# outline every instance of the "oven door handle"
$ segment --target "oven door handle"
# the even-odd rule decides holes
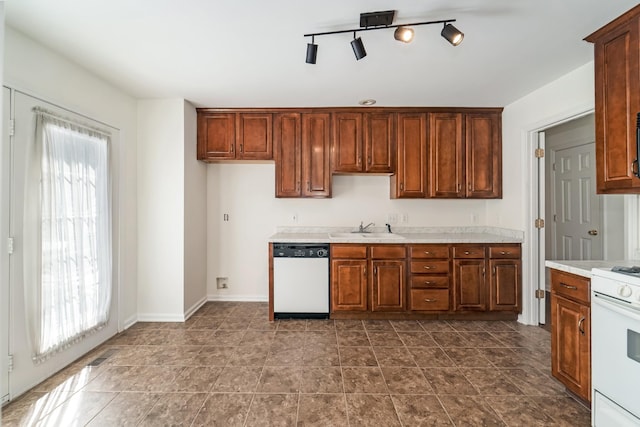
[[[635,307],[621,303],[615,299],[599,293],[593,293],[592,303],[602,306],[604,308],[614,311],[619,314],[631,317],[637,321],[640,321],[640,309]]]

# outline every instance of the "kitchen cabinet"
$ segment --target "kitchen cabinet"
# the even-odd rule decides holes
[[[553,269],[551,269],[551,333],[552,375],[564,384],[571,391],[581,398],[587,401],[591,401],[591,369],[590,296],[590,279]]]
[[[245,112],[234,113],[199,110],[197,117],[198,134],[197,147],[198,159],[206,161],[227,160],[273,160],[273,143],[272,114],[264,112],[257,113]]]
[[[391,198],[423,198],[427,196],[427,149],[428,125],[426,113],[398,113],[397,118],[397,159],[396,172],[391,178]]]
[[[489,269],[490,273],[489,294],[489,311],[511,311],[520,312],[521,302],[521,250],[520,245],[489,246]]]
[[[276,172],[276,197],[331,197],[330,154],[330,115],[326,113],[279,113],[275,115],[274,125]]]
[[[450,307],[450,261],[448,245],[409,245],[408,249],[409,253],[410,271],[409,310],[413,311],[430,312],[448,311]]]
[[[430,172],[429,187],[429,196],[448,198],[464,197],[466,189],[463,185],[464,175],[463,163],[464,163],[463,117],[461,113],[431,113],[429,117],[429,168]]]
[[[485,246],[459,245],[453,246],[453,276],[454,294],[453,309],[456,311],[485,311],[487,308],[487,289],[485,277],[486,269]]]
[[[386,311],[404,311],[406,306],[405,278],[406,274],[405,249],[404,245],[375,245],[371,246],[363,245],[340,244],[331,246],[331,312],[341,311],[360,312],[369,311],[373,312]]]
[[[395,169],[395,152],[394,113],[353,113],[342,112],[332,114],[332,172],[337,173],[393,173]]]
[[[367,248],[368,247],[359,245],[331,245],[331,259],[330,263],[331,267],[331,274],[330,278],[331,282],[331,311],[368,311]]]
[[[502,152],[500,115],[496,113],[432,113],[429,122],[429,164],[430,174],[429,197],[436,198],[499,198],[502,194],[501,175],[501,163]]]
[[[637,6],[587,37],[586,40],[594,44],[595,89],[596,154],[596,177],[598,193],[640,193],[640,179],[633,174],[639,168],[636,149],[636,128],[637,116],[640,111],[640,6]]]

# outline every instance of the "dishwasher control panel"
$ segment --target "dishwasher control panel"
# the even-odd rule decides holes
[[[273,254],[274,258],[329,258],[329,244],[300,244],[278,243],[274,243],[273,248]]]

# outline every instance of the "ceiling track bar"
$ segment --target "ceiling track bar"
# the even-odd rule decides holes
[[[310,37],[326,35],[346,33],[362,32],[367,31],[377,30],[389,28],[408,27],[423,25],[440,24],[445,24],[453,22],[456,22],[456,19],[444,19],[446,20],[441,20],[422,22],[401,24],[384,26],[379,26],[360,28],[355,29],[341,30],[325,32],[304,34],[304,37]]]

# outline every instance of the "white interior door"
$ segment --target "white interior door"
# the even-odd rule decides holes
[[[5,207],[9,206],[11,152],[10,147],[10,128],[9,124],[10,116],[10,92],[9,88],[3,88],[2,121],[2,137],[0,151],[0,201],[2,208],[0,212],[0,242],[8,242],[9,234],[9,210]],[[9,256],[8,251],[3,251],[0,255],[0,355],[1,362],[0,383],[0,402],[5,403],[9,397],[9,314]]]
[[[595,176],[595,143],[589,143],[571,147],[554,150],[554,170],[552,174],[554,194],[553,219],[553,259],[579,260],[603,259],[603,245],[601,219],[601,199],[596,195]]]
[[[10,319],[9,344],[13,362],[13,369],[9,375],[9,394],[11,400],[29,389],[117,333],[117,287],[113,286],[112,302],[110,320],[104,328],[66,349],[53,355],[44,362],[36,364],[32,359],[32,350],[26,322],[23,271],[24,254],[22,242],[25,196],[25,175],[29,146],[34,144],[35,122],[33,108],[40,107],[67,117],[87,123],[87,119],[43,101],[14,90],[13,99],[15,126],[15,133],[13,140],[10,204],[10,234],[14,239],[14,250],[10,258]],[[117,271],[117,264],[114,259],[114,271]]]

